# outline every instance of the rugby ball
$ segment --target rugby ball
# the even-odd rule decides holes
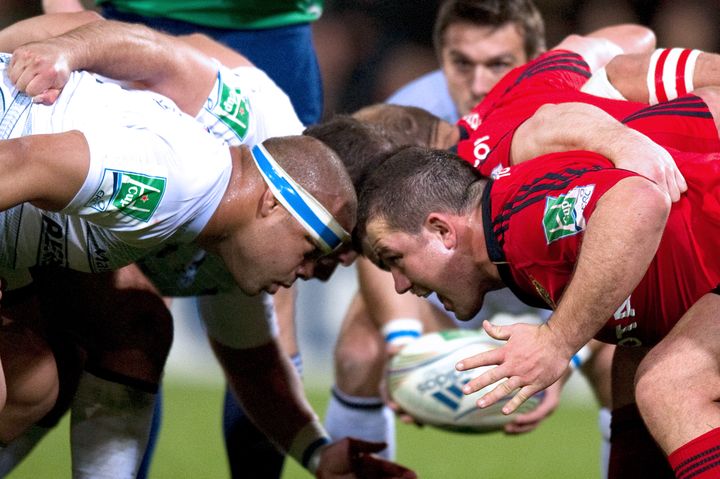
[[[478,368],[463,372],[455,370],[455,364],[459,361],[473,355],[496,348],[501,344],[482,331],[456,329],[426,334],[405,346],[391,361],[387,370],[388,391],[393,400],[406,412],[422,423],[451,431],[484,433],[501,430],[516,415],[534,410],[541,401],[544,393],[538,393],[525,402],[517,411],[509,415],[502,414],[501,408],[511,397],[506,398],[487,408],[479,409],[475,403],[481,396],[491,391],[495,384],[469,395],[462,393],[462,386],[492,366]]]

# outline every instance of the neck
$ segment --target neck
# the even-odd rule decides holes
[[[485,237],[485,230],[482,217],[482,208],[479,206],[470,214],[468,222],[469,228],[471,232],[473,259],[477,268],[484,273],[484,277],[488,278],[489,282],[496,286],[492,289],[499,289],[503,286],[497,266],[491,261]]]
[[[209,251],[216,252],[219,243],[228,237],[239,228],[243,227],[249,221],[248,214],[252,214],[253,210],[251,204],[256,198],[255,190],[257,184],[256,179],[249,170],[248,160],[250,153],[248,149],[244,147],[230,147],[232,169],[227,188],[216,210],[198,237],[196,241],[200,246]]]

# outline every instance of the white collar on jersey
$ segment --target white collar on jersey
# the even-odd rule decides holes
[[[251,151],[254,160],[261,174],[275,197],[300,223],[310,234],[326,254],[332,252],[344,243],[349,241],[350,235],[324,206],[300,185],[281,167],[263,145],[255,145]]]

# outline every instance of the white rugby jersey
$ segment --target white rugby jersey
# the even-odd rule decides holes
[[[254,145],[272,137],[295,135],[301,134],[304,128],[293,108],[287,95],[261,70],[255,67],[240,67],[232,70],[219,65],[216,82],[206,102],[196,118],[210,133],[230,145]],[[234,280],[219,257],[208,253],[193,244],[166,245],[139,261],[139,266],[150,279],[164,296],[194,296],[210,294],[229,290],[234,284]]]
[[[195,120],[179,111],[172,101],[150,92],[126,91],[116,85],[101,82],[88,73],[74,72],[55,105],[49,106],[34,104],[24,95],[17,92],[8,80],[5,71],[10,56],[0,54],[0,70],[3,74],[0,86],[0,138],[6,139],[30,134],[62,132],[77,129],[84,133],[90,148],[90,168],[85,183],[74,199],[59,213],[47,212],[26,203],[1,213],[2,243],[0,250],[0,267],[14,269],[46,264],[57,265],[88,272],[112,270],[134,261],[161,243],[186,243],[192,241],[207,223],[223,196],[231,174],[231,162],[228,148],[201,128]]]

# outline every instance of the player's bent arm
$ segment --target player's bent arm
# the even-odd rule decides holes
[[[253,66],[249,59],[243,55],[203,34],[195,33],[194,34],[179,36],[179,39],[202,52],[209,57],[216,59],[222,64],[231,69],[244,66]]]
[[[304,396],[299,379],[292,365],[280,348],[278,342],[273,340],[267,344],[251,348],[239,349],[226,346],[211,338],[210,343],[215,354],[224,370],[229,386],[253,422],[262,431],[273,441],[280,450],[288,452],[301,462],[304,453],[313,451],[299,451],[300,458],[292,448],[301,446],[310,447],[315,443],[319,446],[329,442],[329,435],[323,430],[314,413]],[[299,433],[307,437],[300,438],[304,444],[293,444]]]
[[[183,41],[139,24],[128,24],[109,20],[101,22],[91,22],[53,38],[19,47],[14,52],[8,74],[17,87],[32,96],[40,95],[49,88],[62,88],[71,70],[86,70],[95,72],[110,78],[131,83],[136,87],[153,90],[170,98],[185,112],[194,115],[201,109],[214,84],[217,73],[217,66],[211,59]]]
[[[558,380],[567,369],[571,357],[596,335],[620,304],[628,297],[644,275],[658,247],[670,208],[669,198],[654,183],[640,176],[632,176],[619,181],[598,200],[594,213],[589,219],[573,275],[555,311],[547,323],[537,326],[519,323],[505,326],[483,323],[486,332],[496,339],[505,340],[505,345],[492,351],[487,351],[462,360],[455,366],[461,371],[483,366],[498,364],[468,382],[463,388],[465,395],[477,391],[502,379],[508,378],[478,400],[478,407],[487,407],[517,390],[502,410],[505,415],[513,412],[529,397]]]
[[[548,153],[577,150],[593,151],[607,157],[616,167],[626,169],[639,173],[654,181],[676,202],[687,188],[685,181],[671,155],[663,148],[641,133],[622,124],[602,110],[592,105],[581,103],[564,103],[556,105],[550,104],[541,106],[532,117],[524,122],[513,135],[510,155],[512,164],[517,164]]]
[[[670,199],[653,183],[642,177],[630,177],[620,181],[603,195],[588,223],[574,273],[556,309],[547,324],[557,341],[558,350],[570,357],[593,338],[618,307],[631,293],[643,277],[658,247],[670,209]],[[620,218],[623,227],[617,227]]]
[[[35,41],[39,41],[62,34],[85,24],[103,19],[103,17],[97,13],[92,11],[84,11],[72,13],[55,13],[37,16],[21,20],[1,30],[0,31],[0,51],[5,52],[11,52],[21,45]]]
[[[3,172],[0,176],[0,210],[4,210],[24,202],[30,202],[40,208],[55,211],[60,210],[69,204],[85,182],[90,162],[89,147],[84,135],[77,130],[63,133],[42,135],[32,135],[19,138],[0,141],[0,166]]]
[[[655,46],[655,36],[652,30],[642,26],[633,24],[622,24],[597,30],[585,36],[577,35],[570,35],[561,41],[554,49],[568,50],[579,54],[586,61],[592,73],[604,66],[615,56],[624,53],[648,52]]]
[[[234,349],[210,339],[211,345],[225,372],[228,383],[245,411],[258,428],[283,451],[295,459],[319,478],[415,478],[415,474],[403,467],[370,455],[385,448],[383,443],[373,443],[346,438],[332,443],[304,396],[299,379],[291,363],[283,353],[276,341],[250,349]]]

